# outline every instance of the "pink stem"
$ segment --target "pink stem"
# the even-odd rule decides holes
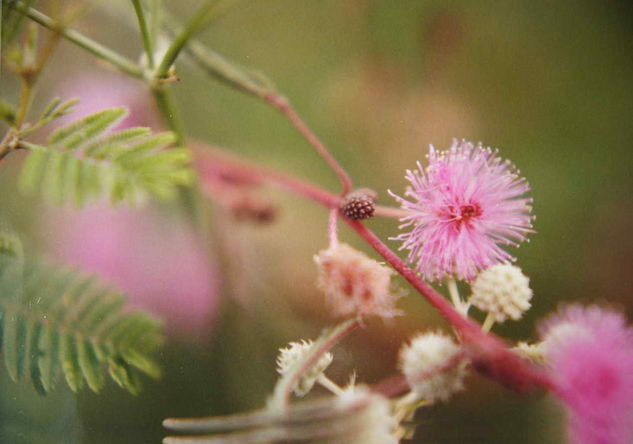
[[[244,184],[268,184],[275,185],[311,199],[329,208],[338,208],[340,203],[340,197],[321,188],[284,174],[255,165],[251,165],[224,153],[220,154],[219,150],[205,149],[205,154],[197,157],[196,161],[198,169],[203,179],[207,176],[221,174],[225,179],[235,181]]]
[[[441,295],[425,282],[392,251],[370,230],[360,222],[346,219],[349,225],[364,239],[423,296],[431,303],[460,334],[468,356],[479,371],[508,387],[520,391],[526,391],[535,387],[552,388],[551,380],[540,370],[531,365],[510,350],[504,342],[496,336],[483,332],[480,326],[461,314]]]
[[[346,171],[331,154],[318,138],[303,121],[295,111],[285,97],[276,93],[268,93],[262,97],[266,102],[281,112],[302,136],[314,147],[317,152],[327,163],[338,176],[342,186],[341,196],[347,194],[352,188],[352,182],[350,177]]]
[[[372,232],[362,223],[344,218],[349,225],[362,237],[400,274],[445,317],[448,322],[456,328],[460,335],[468,356],[479,371],[507,386],[520,391],[539,386],[552,389],[552,383],[541,370],[531,365],[509,350],[507,344],[492,334],[482,332],[480,326],[462,315],[441,295],[425,282],[393,252]],[[309,198],[329,208],[338,209],[340,202],[339,196],[295,178],[255,165],[250,165],[218,150],[206,149],[207,153],[212,153],[213,157],[197,158],[203,180],[207,174],[222,174],[224,178],[247,184],[273,184]]]
[[[332,208],[330,212],[329,223],[329,237],[330,247],[334,247],[338,246],[338,231],[337,226],[338,212],[339,214],[338,208]]]

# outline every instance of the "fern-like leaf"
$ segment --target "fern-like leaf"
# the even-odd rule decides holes
[[[176,141],[172,132],[153,134],[146,128],[130,128],[115,132],[108,131],[127,114],[127,110],[123,107],[103,110],[83,118],[53,132],[49,139],[49,146],[45,146],[23,143],[31,151],[24,166],[20,181],[22,189],[28,191],[41,190],[46,198],[55,203],[63,203],[72,199],[81,207],[86,201],[108,195],[113,202],[125,201],[133,203],[143,200],[149,195],[167,199],[175,196],[176,186],[192,184],[194,173],[190,165],[191,153],[185,148],[165,148]]]
[[[77,391],[86,385],[94,392],[99,392],[106,384],[106,371],[117,384],[135,394],[140,390],[140,372],[155,378],[160,378],[160,368],[149,355],[158,348],[162,341],[160,321],[143,312],[124,312],[125,297],[92,277],[86,277],[73,270],[57,267],[41,260],[23,262],[21,247],[14,237],[0,231],[0,333],[4,362],[12,379],[17,380],[29,375],[36,389],[43,393],[50,392],[61,374],[72,390]]]

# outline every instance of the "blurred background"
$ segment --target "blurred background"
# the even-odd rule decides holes
[[[242,0],[198,35],[210,47],[241,65],[266,73],[349,171],[357,185],[377,190],[381,204],[395,205],[385,190],[404,192],[404,170],[423,160],[429,144],[446,149],[454,137],[483,142],[514,162],[531,184],[536,218],[532,241],[513,251],[534,289],[533,308],[522,321],[494,327],[497,333],[512,340],[533,340],[537,321],[564,301],[600,302],[618,307],[633,317],[633,174],[633,9],[627,1],[577,0],[573,1],[321,0]],[[92,206],[80,212],[70,208],[55,208],[17,193],[16,178],[22,158],[16,153],[0,165],[0,214],[22,237],[29,249],[100,274],[129,292],[132,305],[148,310],[165,319],[167,340],[159,358],[165,370],[162,381],[144,380],[144,391],[136,398],[110,383],[100,396],[87,391],[74,395],[61,383],[51,396],[39,397],[28,383],[10,383],[3,365],[0,369],[0,441],[10,443],[154,443],[167,434],[160,424],[164,417],[226,414],[261,407],[276,380],[274,360],[278,349],[291,340],[312,338],[333,322],[317,289],[313,255],[327,246],[327,211],[298,197],[275,190],[261,190],[256,197],[273,209],[269,223],[242,222],[220,205],[209,203],[211,222],[202,232],[179,204],[155,204],[139,209]],[[221,146],[232,152],[336,191],[337,179],[281,115],[253,99],[212,80],[183,58],[176,66],[180,82],[171,85],[191,139]],[[552,443],[562,441],[564,418],[554,399],[542,396],[520,397],[474,374],[464,391],[447,404],[421,409],[416,416],[416,443]],[[83,50],[62,41],[41,80],[33,109],[36,114],[55,96],[81,98],[78,115],[115,105],[127,105],[133,112],[123,124],[162,127],[150,94],[140,83],[108,69]],[[327,374],[343,385],[354,370],[358,380],[370,383],[395,373],[398,347],[416,331],[448,327],[415,292],[398,301],[406,315],[387,322],[371,320],[334,350],[335,361]],[[78,30],[136,60],[142,49],[131,2],[93,2],[75,25]],[[397,234],[397,220],[373,220],[367,224],[384,239]],[[200,3],[171,0],[166,6],[184,22]],[[4,69],[1,86],[2,97],[15,102],[19,92],[15,78]],[[342,228],[341,239],[372,254],[352,232]]]

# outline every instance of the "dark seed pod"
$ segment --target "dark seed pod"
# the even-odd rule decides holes
[[[374,215],[375,209],[375,202],[377,195],[373,190],[367,189],[358,189],[346,195],[341,204],[340,208],[343,215],[348,218],[354,220],[362,220],[370,218]]]

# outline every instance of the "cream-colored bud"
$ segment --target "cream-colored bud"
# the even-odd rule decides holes
[[[438,332],[421,334],[414,337],[411,342],[403,347],[400,352],[400,366],[412,390],[422,399],[433,401],[440,400],[447,401],[453,393],[463,389],[463,380],[466,373],[465,363],[461,357],[460,347],[448,336]]]
[[[469,303],[482,311],[490,313],[495,322],[501,323],[508,319],[518,320],[531,306],[530,302],[532,295],[532,291],[529,286],[529,279],[524,275],[519,267],[509,264],[498,264],[490,267],[479,274],[471,286],[472,292]]]
[[[278,373],[283,375],[298,361],[306,356],[313,344],[310,340],[303,340],[300,342],[293,342],[289,343],[288,348],[281,348],[276,362]],[[293,390],[296,395],[301,397],[306,395],[313,387],[317,379],[331,363],[333,359],[333,354],[326,352],[303,374],[296,385]]]

